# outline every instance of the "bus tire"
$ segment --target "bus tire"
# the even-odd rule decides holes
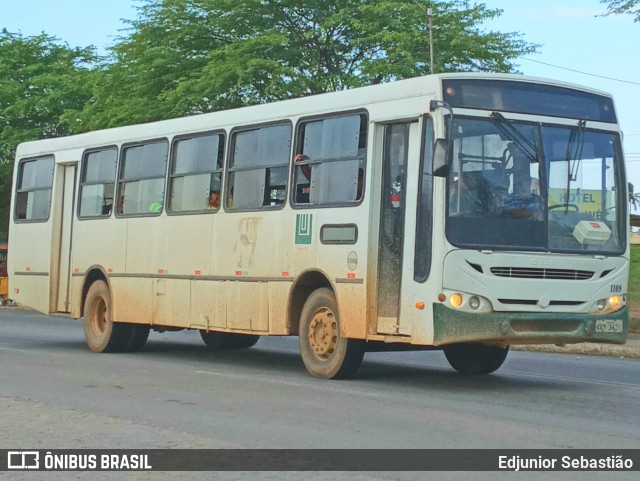
[[[123,351],[130,352],[135,352],[141,350],[145,345],[147,341],[150,331],[150,326],[141,324],[130,324],[130,334],[127,345]]]
[[[321,288],[312,292],[306,301],[301,312],[299,342],[301,357],[308,372],[314,377],[326,379],[343,379],[352,376],[361,364],[365,350],[363,341],[359,340],[348,339],[342,336],[338,308],[334,292],[327,288]]]
[[[509,348],[502,348],[495,346],[486,345],[479,343],[461,343],[457,344],[448,345],[443,348],[445,355],[450,365],[457,371],[462,374],[469,375],[479,375],[492,373],[501,367],[507,356]]]
[[[256,344],[260,338],[260,335],[242,334],[229,334],[226,345],[227,348],[242,349],[250,348]]]
[[[126,349],[131,338],[132,325],[123,323],[114,323],[112,317],[112,308],[110,291],[108,286],[103,280],[97,280],[89,288],[84,306],[84,323],[83,327],[84,331],[85,339],[89,348],[95,352],[120,352]]]
[[[240,349],[249,348],[255,345],[261,336],[256,335],[230,333],[200,330],[200,334],[202,339],[207,346],[213,349]]]

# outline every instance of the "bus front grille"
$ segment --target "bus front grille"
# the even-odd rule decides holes
[[[594,276],[594,272],[590,271],[566,269],[538,268],[506,267],[492,267],[490,270],[493,275],[501,277],[517,278],[538,279],[569,280],[586,280],[590,279]]]

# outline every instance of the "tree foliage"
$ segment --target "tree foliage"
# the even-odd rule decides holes
[[[606,14],[629,14],[634,16],[634,22],[640,22],[640,0],[601,0],[601,3],[607,5],[608,13]]]
[[[429,73],[429,50],[425,8],[429,4],[414,0],[228,0],[146,0],[139,9],[138,18],[130,22],[128,33],[112,48],[112,60],[96,78],[96,95],[83,113],[78,126],[84,129],[107,127],[217,110],[385,82]],[[434,18],[435,71],[513,71],[515,58],[535,50],[536,46],[525,42],[517,33],[484,32],[480,28],[481,23],[499,15],[501,11],[460,0],[433,2]]]
[[[44,33],[29,38],[3,30],[0,34],[0,218],[7,219],[10,179],[15,145],[24,141],[169,118],[380,83],[429,73],[429,50],[426,7],[433,7],[434,64],[436,72],[463,71],[514,72],[516,58],[535,51],[538,46],[525,42],[518,33],[484,32],[482,23],[500,15],[501,11],[464,0],[139,0],[138,14],[100,64],[93,47],[73,48]],[[0,221],[0,238],[6,224]]]
[[[71,127],[65,119],[70,111],[80,112],[91,95],[86,79],[91,73],[89,68],[95,59],[94,48],[72,48],[45,34],[29,37],[11,33],[4,29],[0,33],[0,220],[0,237],[6,236],[6,220],[8,215],[9,195],[15,147],[21,142],[64,135],[71,133]]]
[[[8,227],[10,199],[12,175],[12,164],[8,162],[4,163],[0,163],[0,241],[8,239]]]
[[[15,147],[20,142],[42,138],[55,137],[68,134],[71,130],[65,116],[70,111],[81,111],[91,95],[87,80],[91,73],[89,68],[95,60],[94,48],[72,48],[45,34],[29,37],[11,33],[5,29],[0,32],[0,163],[12,160]]]

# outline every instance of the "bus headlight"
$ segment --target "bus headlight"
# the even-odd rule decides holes
[[[598,300],[595,304],[593,312],[601,314],[603,313],[616,311],[621,308],[624,303],[624,298],[620,295],[615,295],[607,298]]]
[[[611,309],[615,309],[619,308],[622,304],[622,296],[616,295],[617,296],[612,296],[608,298],[608,305],[609,305]]]
[[[480,307],[480,301],[478,297],[476,296],[472,296],[469,300],[468,304],[471,309],[476,310]]]
[[[457,293],[450,295],[449,301],[452,307],[457,309],[461,306],[463,302],[463,298],[461,294]]]

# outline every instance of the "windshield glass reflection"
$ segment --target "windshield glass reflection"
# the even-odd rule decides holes
[[[619,153],[619,140],[616,134],[587,130],[583,121],[571,127],[547,126],[540,124],[510,122],[499,114],[493,114],[491,119],[455,118],[453,124],[453,163],[448,182],[448,212],[447,235],[452,244],[482,248],[505,248],[562,251],[585,251],[619,253],[623,248],[624,220],[624,189],[616,187],[624,183],[617,168]]]

